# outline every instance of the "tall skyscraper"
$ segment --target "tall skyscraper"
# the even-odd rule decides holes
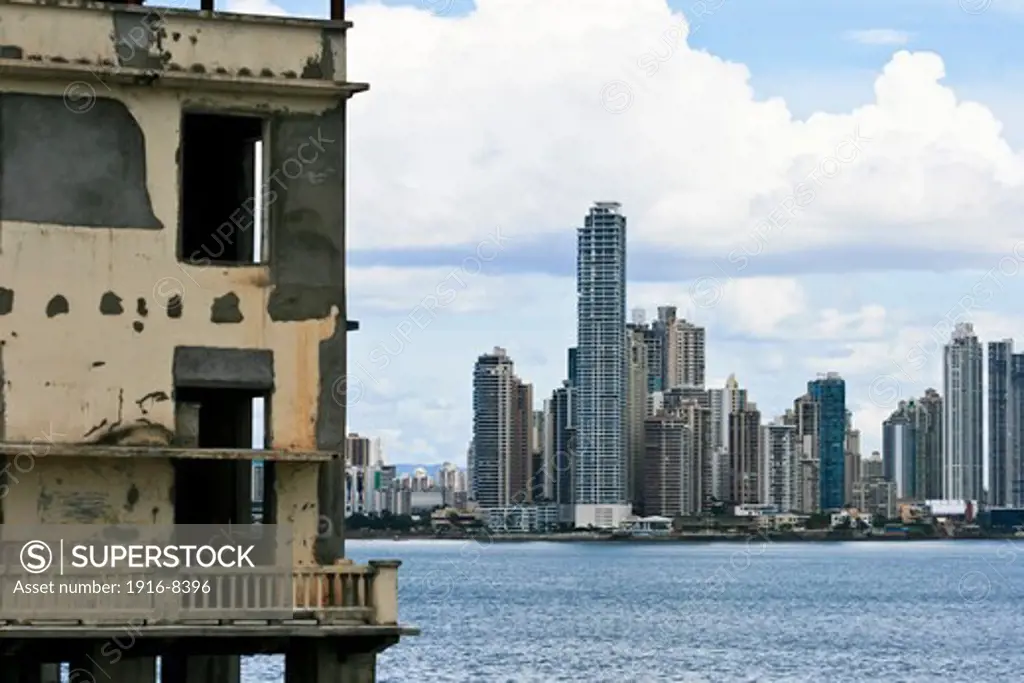
[[[762,431],[761,441],[763,450],[761,502],[776,505],[781,511],[791,511],[796,509],[796,489],[799,479],[797,470],[799,466],[796,426],[773,422],[761,427]]]
[[[943,475],[943,499],[983,501],[983,393],[982,389],[983,351],[971,323],[958,323],[955,327],[950,341],[944,348],[944,391],[945,397]]]
[[[645,431],[644,422],[647,416],[648,402],[648,358],[644,327],[633,324],[628,328],[627,369],[626,434],[628,481],[628,498],[637,510],[643,509],[642,503],[643,487],[643,466],[645,455]]]
[[[831,372],[808,383],[808,393],[818,406],[818,437],[817,441],[820,485],[820,507],[823,511],[841,509],[845,503],[845,457],[846,423],[845,382],[837,373]]]
[[[530,499],[530,466],[532,455],[530,446],[532,426],[531,386],[522,383],[515,374],[513,361],[504,349],[496,347],[492,353],[481,355],[474,366],[473,381],[473,395],[472,490],[479,505],[483,508],[494,508],[522,504]]]
[[[658,310],[658,318],[655,322],[652,329],[660,341],[662,389],[666,390],[679,387],[704,387],[705,383],[706,354],[705,347],[705,329],[677,316],[677,306],[660,306]]]
[[[918,481],[916,486],[917,498],[927,500],[942,499],[943,445],[943,422],[944,416],[943,399],[935,389],[929,387],[917,402],[918,409],[914,414],[919,442],[917,451],[918,461],[916,472]]]
[[[1013,341],[1009,339],[998,342],[989,342],[988,350],[989,485],[988,489],[989,503],[994,506],[1005,506],[1018,507],[1024,504],[1024,403],[1024,354],[1013,353]]]
[[[672,517],[678,514],[695,515],[709,508],[710,471],[705,458],[709,450],[711,428],[710,409],[695,400],[685,400],[669,409],[663,409],[645,421],[644,514]]]
[[[534,464],[533,389],[532,385],[517,380],[513,397],[512,418],[512,453],[509,470],[510,504],[519,505],[533,501],[534,483]]]
[[[698,326],[691,322],[683,320],[677,322],[678,332],[677,339],[679,344],[677,374],[675,381],[677,386],[704,388],[705,384],[706,354],[705,348],[706,334],[705,328]]]
[[[883,448],[882,452],[884,477],[895,484],[897,498],[916,498],[918,451],[919,440],[917,430],[917,422],[914,418],[914,414],[917,410],[916,406],[907,402],[900,402],[899,407],[882,423]]]
[[[552,487],[554,500],[564,507],[571,507],[573,499],[572,475],[574,455],[574,432],[571,422],[571,403],[574,393],[568,381],[564,381],[562,387],[555,389],[545,408],[546,443],[547,459],[552,463]],[[565,517],[571,520],[571,508],[565,512]]]
[[[579,401],[576,469],[574,477],[575,521],[578,527],[613,527],[632,512],[627,499],[626,444],[624,424],[626,412],[626,219],[618,202],[598,202],[591,209],[578,233],[577,259],[578,327],[577,347],[578,397]]]
[[[729,444],[728,442],[730,484],[728,488],[728,500],[737,505],[759,503],[762,486],[761,460],[760,455],[761,415],[754,403],[748,403],[729,414]]]
[[[853,487],[860,478],[861,444],[861,435],[860,430],[853,427],[852,411],[847,410],[847,418],[845,456],[844,492],[844,500],[853,501]]]

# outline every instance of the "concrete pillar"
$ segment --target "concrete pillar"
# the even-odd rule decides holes
[[[162,658],[161,683],[240,683],[241,677],[240,657],[236,655],[197,655],[193,656],[171,655]]]
[[[295,643],[286,655],[285,670],[285,683],[376,683],[376,653],[367,653],[341,655],[337,647],[342,644],[316,639],[309,639]]]
[[[6,657],[0,657],[0,683],[41,683],[41,665],[36,661],[4,656]]]
[[[69,662],[69,683],[92,683],[100,681],[107,683],[157,683],[156,657],[129,657],[118,651],[80,657]]]

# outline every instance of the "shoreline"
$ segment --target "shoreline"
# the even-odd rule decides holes
[[[703,534],[639,537],[603,535],[541,534],[491,534],[487,533],[458,535],[373,533],[347,535],[347,540],[378,540],[398,542],[405,541],[458,541],[473,540],[490,543],[625,543],[629,544],[730,543],[748,543],[754,541],[769,541],[775,543],[889,542],[950,541],[985,541],[1014,540],[1020,538],[1011,534],[976,536],[936,536],[914,535],[901,536],[891,535],[852,535],[823,533],[817,534]]]

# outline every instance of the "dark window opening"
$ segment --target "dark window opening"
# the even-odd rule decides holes
[[[181,149],[181,219],[179,243],[179,260],[194,265],[260,263],[263,251],[263,225],[260,192],[261,188],[264,119],[255,117],[194,113],[185,113],[182,120]]]
[[[176,524],[253,524],[254,467],[251,459],[205,459],[183,458],[175,461],[174,507]],[[269,422],[269,399],[262,394],[232,389],[179,389],[175,391],[177,419],[176,432],[183,447],[201,449],[253,449],[253,406],[263,407],[264,443]],[[273,523],[275,513],[272,496],[267,493],[273,489],[273,467],[266,471],[267,462],[264,466],[264,502],[262,519],[263,523]]]

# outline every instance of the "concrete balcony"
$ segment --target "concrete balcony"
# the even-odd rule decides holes
[[[184,571],[180,572],[67,570],[60,576],[32,574],[9,562],[0,572],[0,636],[24,636],[33,631],[41,632],[59,630],[66,637],[95,637],[98,630],[131,628],[141,632],[163,633],[170,626],[181,632],[191,626],[207,631],[221,627],[230,632],[234,627],[285,626],[354,630],[368,626],[371,630],[392,629],[401,635],[414,634],[417,630],[398,626],[398,560],[371,561],[364,565],[344,560],[333,566],[297,567],[289,573],[270,567]],[[50,585],[48,592],[29,592],[28,586]]]

